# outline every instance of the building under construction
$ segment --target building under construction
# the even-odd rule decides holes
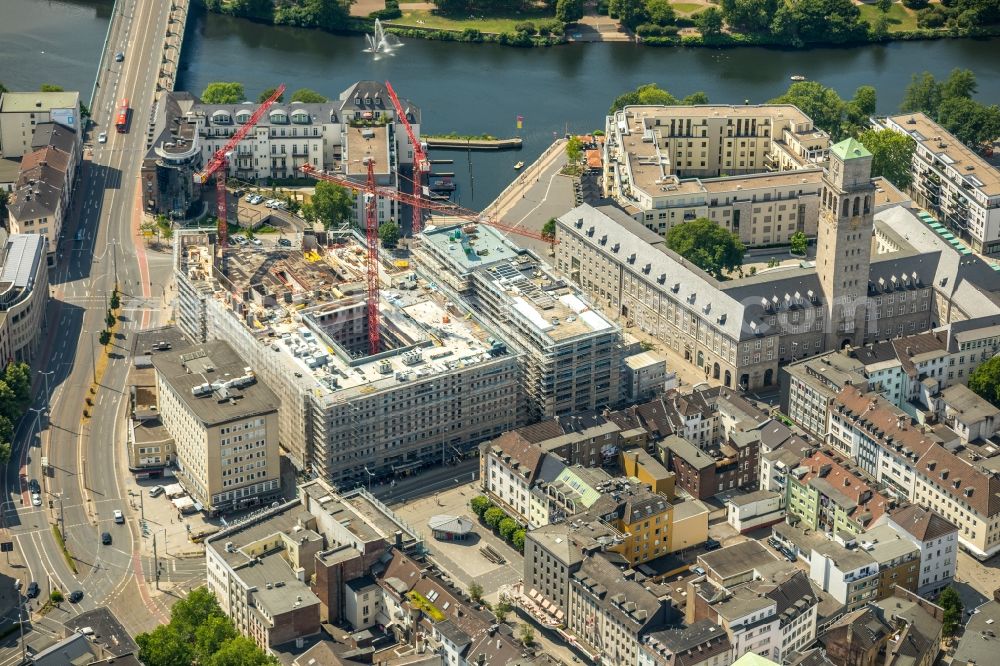
[[[449,461],[474,450],[478,444],[515,426],[518,404],[518,358],[506,339],[474,314],[466,304],[408,270],[389,262],[379,264],[381,348],[373,355],[368,350],[365,246],[355,237],[337,248],[269,249],[254,246],[228,249],[225,276],[218,271],[212,234],[177,233],[174,258],[178,292],[177,324],[195,340],[222,339],[232,344],[280,398],[279,440],[295,465],[329,479],[342,488],[363,485],[409,473],[429,464]]]

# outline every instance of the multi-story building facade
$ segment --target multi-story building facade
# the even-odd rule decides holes
[[[781,410],[796,424],[818,439],[825,439],[828,426],[828,412],[831,404],[843,387],[849,385],[867,388],[867,380],[863,372],[863,364],[851,355],[840,351],[832,351],[818,356],[808,357],[781,367],[780,396]]]
[[[786,505],[788,513],[805,528],[832,534],[843,532],[859,535],[889,508],[889,500],[868,483],[860,471],[852,466],[844,457],[831,449],[814,452],[811,456],[802,460],[800,466],[793,470],[787,479]]]
[[[849,612],[864,607],[869,602],[877,599],[879,587],[879,563],[864,549],[848,548],[834,541],[828,541],[813,548],[809,562],[809,577],[838,602],[845,605]]]
[[[919,595],[928,598],[934,598],[943,589],[953,582],[957,566],[958,542],[958,528],[935,511],[911,503],[884,516],[884,522],[919,549],[920,570],[916,590]]]
[[[280,462],[278,447],[278,398],[256,375],[226,342],[214,341],[186,348],[176,348],[153,356],[160,418],[174,439],[179,479],[191,496],[212,514],[265,504],[281,493]]]
[[[879,571],[876,599],[881,600],[892,596],[896,586],[912,591],[916,591],[919,583],[921,565],[919,548],[888,524],[881,524],[868,530],[859,537],[859,546],[869,554],[877,562]]]
[[[30,362],[42,337],[40,333],[46,324],[45,314],[49,296],[48,268],[44,236],[32,234],[10,234],[0,250],[0,357],[9,362]]]
[[[80,92],[17,92],[9,91],[0,94],[0,157],[9,158],[20,158],[33,149],[35,142],[35,131],[38,126],[52,122],[58,123],[72,131],[76,136],[78,146],[74,161],[79,163],[81,142],[80,135],[82,129],[80,118]]]
[[[175,243],[179,326],[184,330],[230,341],[280,397],[279,439],[294,464],[347,487],[410,474],[424,465],[446,462],[472,453],[480,443],[513,428],[518,417],[518,360],[503,337],[487,321],[477,318],[464,303],[431,291],[399,290],[397,298],[380,302],[382,350],[373,356],[368,353],[363,285],[364,269],[354,252],[360,243],[332,250],[317,261],[307,261],[298,252],[248,250],[228,252],[229,275],[221,277],[212,267],[213,245],[205,236],[178,234]]]
[[[467,300],[475,310],[499,328],[512,348],[519,352],[520,378],[527,404],[517,415],[521,422],[615,406],[620,402],[622,389],[620,383],[624,353],[620,329],[591,306],[579,292],[559,278],[531,252],[517,247],[492,228],[482,225],[441,226],[425,231],[415,254],[419,272],[458,299]]]
[[[897,115],[884,119],[885,127],[909,136],[916,142],[911,165],[913,179],[910,189],[916,202],[938,216],[941,222],[979,253],[993,255],[1000,253],[1000,172],[970,148],[924,114],[918,112]]]
[[[731,644],[725,630],[716,623],[701,619],[687,627],[668,629],[650,633],[645,636],[640,646],[638,666],[729,666],[733,661]]]

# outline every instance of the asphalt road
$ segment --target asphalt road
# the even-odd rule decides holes
[[[131,631],[149,628],[163,612],[155,613],[146,586],[136,581],[143,564],[138,554],[139,529],[118,480],[124,469],[121,446],[128,360],[126,350],[133,332],[156,321],[167,287],[170,257],[149,255],[138,240],[138,176],[171,3],[120,0],[116,7],[93,107],[85,158],[50,279],[52,295],[39,352],[32,364],[39,390],[33,407],[44,411],[21,422],[15,434],[15,454],[2,479],[3,519],[23,567],[13,575],[39,582],[44,596],[50,588],[84,591],[84,599],[72,609],[81,612],[117,599],[117,614]],[[107,365],[93,394],[94,359],[99,371],[105,351],[96,342],[116,278],[123,298],[117,337],[108,348]],[[113,126],[117,103],[127,97],[133,109],[130,132],[118,135]],[[62,523],[75,572],[64,557],[51,528],[54,523]],[[27,479],[38,479],[42,486],[43,506],[32,507]],[[110,531],[115,539],[111,546],[101,546],[100,533]],[[113,510],[126,512],[125,525],[114,524]],[[86,398],[93,400],[90,418],[83,418]],[[49,473],[43,477],[41,457],[48,457]],[[108,143],[97,143],[97,134],[108,131]],[[113,61],[117,50],[126,53],[123,63]]]

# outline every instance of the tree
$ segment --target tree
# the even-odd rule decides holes
[[[171,624],[157,626],[152,632],[139,634],[136,638],[136,643],[140,646],[139,659],[149,666],[192,666],[194,655],[193,645]]]
[[[900,108],[902,112],[923,112],[932,118],[936,118],[941,99],[941,87],[931,73],[926,71],[921,74],[913,74],[909,85],[906,89]]]
[[[99,344],[103,346],[107,346],[111,340],[111,332],[105,329],[105,330],[100,331],[99,336]]]
[[[213,656],[201,663],[207,666],[277,666],[277,660],[263,652],[252,640],[243,636],[237,636],[226,643]]]
[[[722,33],[724,22],[722,12],[715,7],[709,7],[697,15],[694,20],[695,25],[704,37],[716,36]]]
[[[0,441],[0,464],[6,464],[10,461],[12,454],[12,448],[10,443],[6,441]]]
[[[676,19],[676,15],[673,7],[668,0],[646,0],[646,12],[651,23],[662,26],[673,25]]]
[[[12,362],[6,366],[3,380],[11,390],[13,392],[14,400],[22,406],[30,399],[31,379],[31,370],[27,363],[19,362]]]
[[[583,0],[557,0],[555,16],[557,20],[564,24],[571,24],[583,18],[584,12],[584,7]]]
[[[975,76],[971,70],[955,68],[950,72],[948,78],[940,85],[941,97],[942,100],[959,97],[967,98],[971,99],[978,89],[978,84]]]
[[[269,99],[277,90],[275,86],[270,88],[266,89],[258,95],[258,103],[263,103]],[[276,102],[283,102],[285,97],[283,92],[277,99]]]
[[[483,589],[482,585],[475,581],[470,583],[468,590],[470,597],[473,601],[477,603],[481,602],[483,594]]]
[[[808,237],[801,231],[797,231],[790,237],[790,248],[792,253],[799,255],[805,255],[808,247]]]
[[[749,34],[760,34],[768,31],[773,17],[779,8],[779,0],[721,0],[722,14],[730,28],[738,32]]]
[[[617,17],[621,23],[629,29],[633,29],[637,26],[645,22],[646,17],[644,0],[610,0],[609,5],[609,14],[614,17]]]
[[[909,186],[912,180],[911,163],[916,144],[913,138],[907,135],[890,130],[869,129],[859,135],[859,140],[873,155],[871,175],[884,177],[897,187],[903,189]]]
[[[893,4],[893,0],[876,0],[875,4],[878,9],[883,13],[888,13],[891,9]]]
[[[311,201],[311,209],[316,218],[328,229],[333,226],[347,221],[352,217],[354,197],[351,191],[339,185],[325,181],[319,181],[316,186]]]
[[[206,618],[204,622],[195,629],[194,636],[194,652],[199,663],[204,663],[221,649],[224,644],[234,639],[238,634],[229,618],[223,615],[213,615]]]
[[[681,104],[686,105],[704,105],[709,104],[709,98],[705,92],[700,91],[691,94],[685,97],[681,100]]]
[[[512,611],[512,605],[507,597],[501,596],[496,604],[495,603],[492,609],[495,617],[498,623],[503,624],[506,620],[507,615]]]
[[[500,535],[503,539],[509,541],[514,532],[518,529],[518,523],[511,518],[507,517],[500,521],[498,528]]]
[[[583,143],[578,137],[573,136],[568,139],[565,150],[567,157],[571,163],[579,162],[583,154]]]
[[[531,647],[534,643],[535,635],[533,628],[527,623],[522,623],[519,627],[518,636],[519,640],[527,647]]]
[[[940,105],[938,113],[938,122],[961,141],[971,147],[976,148],[985,143],[990,143],[1000,135],[1000,108],[994,105],[988,107],[974,100],[964,97],[944,98]]]
[[[937,604],[944,610],[942,631],[944,636],[951,636],[955,634],[960,626],[963,618],[963,604],[961,599],[954,587],[950,586],[941,592],[937,599]]]
[[[679,104],[679,100],[668,92],[660,88],[655,83],[649,83],[638,87],[634,90],[618,96],[613,102],[609,110],[609,114],[613,114],[627,106],[632,105],[675,105]]]
[[[724,229],[706,218],[700,218],[682,223],[670,229],[667,235],[667,246],[671,249],[718,279],[724,279],[725,272],[735,270],[741,263],[744,252],[744,247],[737,235]]]
[[[60,86],[52,84],[43,84],[39,87],[41,92],[62,92],[65,90]]]
[[[400,238],[400,228],[398,224],[390,220],[380,226],[378,231],[379,237],[384,248],[391,249],[396,247]]]
[[[60,589],[53,589],[50,593],[49,598],[51,602],[55,604],[59,604],[63,602],[64,596]]]
[[[500,524],[506,517],[506,515],[503,510],[497,507],[493,507],[484,512],[483,520],[489,528],[496,530]]]
[[[857,109],[857,111],[865,116],[871,116],[876,112],[877,104],[877,94],[876,87],[865,85],[857,88],[853,98],[850,103]]]
[[[120,307],[121,303],[119,294],[116,288],[112,293],[110,299],[110,307],[112,310],[116,310]]]
[[[492,503],[486,496],[480,495],[473,498],[470,502],[470,506],[473,512],[480,518],[482,518],[484,514],[488,509],[493,507]]]
[[[0,93],[4,93],[9,91],[8,90],[1,82],[0,84]]]
[[[246,100],[245,91],[243,84],[238,82],[213,82],[208,84],[201,94],[201,99],[203,103],[210,104],[237,104]]]
[[[792,104],[796,106],[812,119],[815,125],[831,134],[835,139],[839,139],[843,134],[844,119],[846,111],[846,104],[840,97],[836,91],[815,81],[807,81],[792,83],[785,94],[771,100],[770,104]]]
[[[515,531],[511,538],[511,543],[514,548],[523,553],[526,536],[526,530],[520,529]]]
[[[306,88],[302,88],[293,92],[290,98],[292,102],[313,103],[322,103],[328,101],[326,97],[311,89]]]
[[[868,24],[862,20],[859,8],[850,0],[789,0],[778,7],[771,25],[771,32],[784,36],[791,44],[800,45],[819,42],[826,43],[844,43],[864,40],[868,29]]]
[[[547,240],[551,241],[555,239],[556,233],[556,218],[550,218],[543,226],[541,230],[541,235]]]
[[[968,387],[978,395],[995,406],[1000,408],[1000,356],[994,356],[978,366],[969,377]]]

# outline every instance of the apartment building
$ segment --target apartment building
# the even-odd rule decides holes
[[[297,252],[248,248],[227,253],[228,275],[222,275],[213,268],[214,244],[206,235],[180,233],[175,239],[175,272],[178,282],[178,319],[181,329],[230,341],[280,397],[279,439],[293,464],[347,488],[408,475],[424,466],[469,456],[479,444],[515,427],[518,416],[518,360],[499,331],[470,311],[465,303],[429,289],[398,289],[380,302],[381,351],[369,356],[362,243],[354,237],[347,246],[324,251],[308,260]],[[401,269],[391,277],[415,286],[427,285]]]
[[[809,577],[819,585],[837,601],[847,607],[848,612],[862,608],[869,602],[877,599],[879,588],[879,564],[871,554],[862,549],[848,548],[834,541],[826,541],[813,549],[809,561]]]
[[[706,620],[700,620],[686,627],[667,629],[650,633],[645,636],[640,646],[638,666],[729,666],[733,661],[731,643],[724,629],[717,624]]]
[[[828,426],[828,442],[842,454],[853,459],[863,472],[900,500],[913,500],[915,491],[916,463],[924,454],[943,443],[940,437],[913,425],[910,416],[874,392],[865,393],[852,385],[841,390],[830,406]]]
[[[794,469],[788,477],[786,505],[790,517],[794,517],[802,527],[832,534],[843,532],[850,534],[860,534],[890,508],[890,501],[865,479],[861,471],[833,449],[825,449],[814,453],[801,461],[800,466]]]
[[[496,503],[521,523],[533,529],[560,520],[587,507],[576,505],[574,496],[564,493],[556,482],[566,467],[564,459],[521,437],[519,431],[515,430],[504,434],[492,441],[480,444],[480,478],[484,492]]]
[[[659,444],[661,458],[668,469],[675,473],[677,485],[697,499],[706,499],[726,490],[758,485],[757,460],[759,456],[758,444],[755,440],[744,441],[740,438],[720,444],[718,449],[711,452],[700,449],[678,435],[671,435]]]
[[[815,236],[819,194],[819,179],[831,145],[828,134],[814,128],[811,119],[791,105],[707,106],[629,106],[607,117],[604,150],[603,183],[605,196],[612,197],[629,215],[662,236],[677,223],[704,216],[740,235],[747,245],[785,242],[797,230]]]
[[[883,657],[888,641],[893,636],[894,626],[875,608],[860,608],[844,615],[833,623],[819,638],[819,642],[825,653],[826,660],[835,666],[877,666],[883,663]]]
[[[956,385],[942,391],[937,400],[937,410],[940,420],[956,433],[963,443],[967,443],[979,440],[987,440],[995,436],[1000,428],[1000,410],[964,385]]]
[[[12,233],[32,233],[46,236],[48,258],[50,265],[55,261],[58,242],[73,193],[81,152],[81,137],[73,129],[56,122],[47,122],[34,125],[30,148],[21,159],[17,179],[10,194],[7,209],[9,227]]]
[[[49,123],[57,123],[73,132],[77,140],[78,147],[74,162],[79,163],[82,126],[80,120],[80,92],[17,92],[10,91],[0,94],[0,158],[20,158],[31,151],[35,144],[35,133],[39,126]]]
[[[953,581],[956,573],[958,548],[958,528],[935,511],[913,504],[898,508],[883,517],[884,523],[889,526],[919,549],[920,568],[916,591],[922,597],[933,598]]]
[[[911,165],[913,179],[910,190],[916,202],[933,213],[955,234],[979,253],[993,255],[1000,253],[1000,172],[980,156],[923,113],[907,113],[889,117],[884,120],[884,127],[912,137],[916,143]]]
[[[44,237],[33,234],[9,234],[0,250],[0,356],[7,361],[30,363],[42,337],[41,332],[47,323],[45,313],[49,297],[48,266],[46,261]]]
[[[483,225],[468,224],[430,228],[423,232],[420,244],[414,252],[418,272],[457,300],[467,300],[476,312],[495,324],[519,356],[520,380],[526,399],[526,408],[518,413],[521,424],[544,418],[616,406],[621,400],[621,379],[624,351],[620,328],[595,310],[577,289],[557,276],[531,252],[517,247],[495,230]]]
[[[380,187],[399,188],[397,173],[401,167],[405,174],[412,169],[413,148],[382,83],[374,81],[359,81],[344,90],[336,99],[320,103],[275,103],[257,123],[246,141],[240,143],[229,162],[229,177],[250,181],[303,177],[298,168],[304,165],[331,172],[359,183],[367,181],[366,158],[374,158],[376,178]],[[220,105],[203,103],[186,91],[164,95],[154,119],[154,140],[144,159],[142,173],[145,209],[153,213],[182,215],[191,208],[199,193],[198,186],[192,186],[191,175],[209,160],[256,111],[257,105],[250,102]],[[394,200],[379,197],[377,211],[380,222],[399,218],[398,204]],[[420,110],[408,99],[400,99],[403,109],[417,137],[420,130]],[[356,221],[364,227],[364,207],[355,201]]]
[[[876,599],[881,600],[892,596],[896,585],[912,592],[917,590],[921,565],[919,548],[903,536],[897,533],[894,528],[886,523],[869,529],[859,537],[859,547],[873,557],[878,566],[878,577]]]
[[[174,439],[179,480],[192,497],[211,515],[266,503],[281,494],[280,461],[278,446],[278,398],[235,351],[224,341],[214,341],[187,347],[178,347],[151,357],[156,373],[156,386],[160,418]]]
[[[793,422],[818,439],[824,439],[827,433],[828,413],[830,406],[843,387],[850,385],[867,388],[868,383],[863,371],[864,365],[844,349],[798,360],[783,366],[780,371],[780,394],[779,402],[782,413],[787,415]]]
[[[786,514],[784,493],[765,490],[759,490],[731,498],[727,503],[727,522],[735,529],[741,533],[769,526],[784,520]]]
[[[588,511],[610,525],[622,534],[621,543],[608,549],[622,555],[632,567],[663,556],[672,551],[672,529],[674,505],[665,497],[653,492],[643,485],[623,478],[617,478],[598,486],[597,490],[602,493]]]
[[[916,666],[930,666],[936,662],[941,651],[944,610],[930,601],[908,590],[896,589],[893,595],[874,604],[873,610],[886,622],[895,623],[896,630],[886,645],[886,666],[901,666],[906,663]]]
[[[606,664],[636,664],[639,660],[640,643],[647,634],[666,628],[674,615],[669,604],[634,579],[634,574],[625,573],[603,556],[598,555],[585,558],[578,570],[570,576],[569,607],[566,626],[592,656],[595,663]]]

